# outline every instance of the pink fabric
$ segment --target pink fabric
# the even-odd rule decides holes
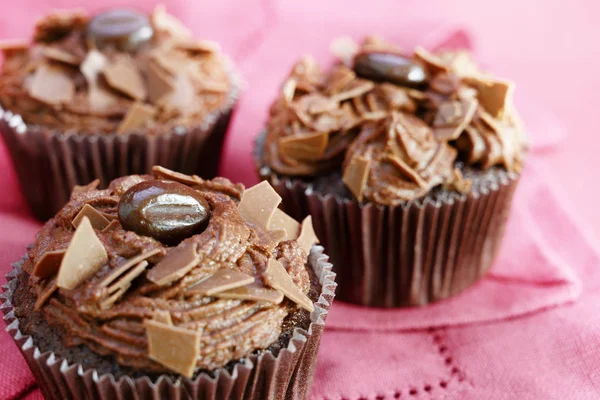
[[[339,302],[334,305],[322,343],[311,399],[389,399],[398,398],[473,399],[595,399],[600,391],[600,318],[595,305],[600,301],[600,257],[589,226],[575,216],[556,187],[565,184],[587,219],[600,223],[600,215],[595,198],[576,188],[582,179],[576,167],[578,159],[597,167],[597,141],[584,140],[587,126],[596,122],[581,118],[597,109],[600,102],[580,100],[600,88],[599,81],[562,75],[565,70],[582,77],[588,58],[584,39],[597,37],[598,29],[588,17],[598,11],[596,3],[574,0],[567,5],[553,0],[536,5],[516,0],[508,0],[491,10],[475,0],[447,2],[443,0],[391,2],[380,0],[357,2],[341,0],[291,2],[272,0],[198,2],[166,1],[168,9],[184,19],[200,37],[217,39],[235,59],[248,83],[226,143],[222,174],[250,185],[256,182],[250,157],[254,136],[262,129],[268,107],[291,64],[300,54],[313,53],[320,61],[329,62],[328,46],[332,39],[345,34],[357,38],[375,31],[407,48],[421,43],[431,48],[462,46],[473,48],[484,64],[517,80],[517,103],[530,132],[532,149],[517,195],[503,249],[488,278],[454,299],[424,308],[392,311],[357,307]],[[24,253],[40,224],[33,220],[26,208],[4,146],[0,143],[0,188],[0,275]],[[0,331],[0,400],[12,398],[41,399],[31,374],[11,339]],[[82,2],[74,0],[22,0],[0,16],[0,37],[27,37],[33,20],[53,7],[76,7]],[[559,89],[577,99],[577,106],[565,105],[556,94]],[[99,5],[90,5],[91,11],[124,3],[116,0],[105,0]],[[127,3],[149,9],[151,1],[131,0]],[[526,34],[510,25],[531,27]],[[586,76],[596,76],[590,61]],[[561,123],[552,110],[561,110]]]

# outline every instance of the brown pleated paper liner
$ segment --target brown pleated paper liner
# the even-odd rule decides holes
[[[20,116],[0,107],[0,130],[10,154],[24,194],[35,216],[43,221],[51,217],[68,201],[74,185],[83,185],[100,178],[100,187],[105,187],[111,180],[125,175],[150,173],[152,165],[158,165],[187,174],[195,174],[208,179],[217,175],[222,147],[231,115],[238,97],[241,82],[237,73],[230,66],[233,86],[225,106],[209,115],[202,124],[188,128],[179,126],[163,134],[146,135],[142,132],[127,134],[62,133],[42,126],[26,124]]]
[[[305,399],[312,383],[318,350],[327,315],[334,297],[336,288],[335,274],[331,272],[331,265],[321,246],[313,246],[309,259],[309,264],[315,272],[323,288],[310,318],[311,322],[307,330],[296,328],[286,348],[280,350],[276,357],[268,351],[242,359],[233,369],[232,374],[223,368],[215,371],[210,375],[202,373],[193,379],[182,377],[176,379],[165,375],[152,382],[148,377],[138,378],[122,377],[116,380],[112,374],[100,374],[94,369],[85,370],[81,365],[72,363],[50,352],[42,353],[36,346],[32,337],[24,334],[19,330],[19,321],[15,315],[12,299],[17,283],[16,277],[20,274],[22,261],[18,262],[7,276],[8,283],[3,286],[4,294],[0,295],[8,332],[16,342],[41,389],[45,399],[75,400],[84,399],[102,400],[115,399],[204,399],[208,400],[235,399],[277,400],[282,399]]]
[[[492,179],[485,179],[465,195],[449,192],[437,199],[433,196],[399,206],[385,206],[368,203],[362,204],[355,200],[341,199],[331,194],[323,195],[315,191],[310,183],[300,179],[281,177],[262,165],[261,143],[265,134],[258,138],[255,156],[261,179],[269,181],[282,198],[282,209],[298,221],[311,214],[316,233],[334,265],[338,287],[336,296],[338,300],[373,307],[398,307],[423,305],[453,296],[475,283],[488,271],[500,247],[519,175],[494,170]]]

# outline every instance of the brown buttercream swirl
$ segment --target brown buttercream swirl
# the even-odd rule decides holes
[[[209,181],[199,180],[194,186],[210,204],[212,214],[208,226],[204,231],[181,242],[178,247],[194,243],[201,261],[199,265],[179,279],[165,286],[158,286],[141,275],[123,297],[109,308],[100,308],[99,301],[106,289],[97,284],[120,264],[142,253],[158,249],[158,253],[147,260],[153,266],[177,247],[168,247],[149,237],[145,237],[119,227],[106,231],[95,231],[108,253],[108,263],[84,283],[72,290],[58,289],[42,307],[41,311],[50,325],[59,327],[64,333],[63,342],[68,346],[84,344],[99,354],[114,356],[119,364],[133,367],[144,371],[169,372],[165,367],[149,358],[144,320],[151,319],[160,311],[168,311],[175,326],[193,330],[202,329],[200,352],[196,366],[203,369],[215,369],[274,343],[281,334],[283,321],[289,314],[298,310],[298,305],[288,300],[276,305],[265,301],[228,300],[186,293],[186,289],[222,268],[233,268],[252,276],[259,285],[264,283],[262,276],[270,256],[281,262],[297,287],[305,294],[309,292],[310,280],[306,267],[307,256],[295,240],[282,241],[274,245],[267,244],[259,238],[265,234],[244,221],[237,208],[243,189],[242,185],[234,185],[222,177]],[[45,252],[67,248],[75,231],[71,222],[85,204],[116,218],[119,199],[133,185],[146,180],[155,179],[150,176],[130,176],[113,181],[106,190],[87,190],[74,194],[69,202],[54,218],[47,222],[37,237],[24,265],[24,270],[31,275],[35,264]],[[49,283],[32,275],[28,283],[36,295],[40,296]]]
[[[499,165],[511,172],[520,172],[526,147],[524,131],[511,101],[514,85],[481,72],[466,51],[430,53],[418,47],[413,55],[407,55],[392,45],[371,36],[352,54],[339,56],[346,61],[335,65],[325,74],[310,57],[306,57],[298,62],[283,85],[282,94],[271,107],[265,142],[264,163],[278,174],[290,176],[316,176],[339,169],[346,175],[353,156],[371,160],[365,185],[348,185],[355,197],[389,205],[422,197],[439,185],[464,192],[470,189],[469,183],[462,176],[459,165],[469,165],[483,170]],[[352,68],[353,56],[375,54],[400,57],[424,72],[423,82],[394,83],[390,80],[360,77]]]

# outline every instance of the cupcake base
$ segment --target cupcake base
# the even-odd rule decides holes
[[[14,305],[21,269],[21,262],[15,264],[14,269],[7,277],[9,282],[2,288],[6,291],[0,298],[5,302],[2,306],[8,326],[8,330],[22,352],[46,399],[73,399],[86,398],[93,399],[126,398],[152,399],[161,398],[228,399],[306,399],[314,373],[316,357],[327,314],[334,296],[335,286],[334,275],[321,246],[314,246],[308,261],[321,287],[320,293],[315,293],[318,301],[304,329],[296,327],[283,334],[279,342],[267,349],[214,371],[197,373],[193,379],[167,374],[152,376],[129,376],[118,368],[108,371],[104,365],[101,370],[85,365],[103,357],[88,353],[92,359],[76,363],[68,361],[73,357],[79,358],[87,348],[77,347],[64,353],[60,351],[51,351],[35,334],[33,337],[22,332]]]
[[[255,156],[261,179],[269,181],[282,198],[282,209],[297,220],[312,214],[315,231],[330,257],[337,275],[338,289],[337,300],[373,307],[399,307],[423,305],[442,300],[457,294],[475,283],[488,272],[500,247],[519,176],[498,168],[483,172],[465,169],[465,175],[473,180],[472,191],[466,195],[437,188],[425,198],[398,206],[387,206],[357,202],[344,186],[338,172],[312,180],[280,176],[263,164],[259,137]]]

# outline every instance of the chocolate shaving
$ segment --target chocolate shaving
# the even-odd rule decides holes
[[[103,68],[103,73],[107,83],[114,89],[127,95],[136,100],[142,101],[146,99],[147,95],[146,85],[137,67],[133,61],[126,56],[120,56]]]
[[[465,129],[471,122],[477,109],[478,103],[476,100],[463,100],[459,101],[450,101],[441,104],[438,110],[433,123],[434,133],[437,139],[447,141],[456,140]]]
[[[416,58],[424,62],[429,69],[436,73],[443,72],[447,72],[450,70],[449,66],[445,63],[443,59],[431,53],[422,47],[416,46],[414,53]]]
[[[98,80],[99,75],[104,69],[109,62],[103,54],[96,50],[92,49],[88,53],[86,57],[80,65],[80,70],[86,79],[88,86],[88,101],[92,110],[105,110],[109,107],[117,102],[117,98],[99,85]]]
[[[305,253],[307,255],[309,255],[311,249],[314,244],[319,243],[319,240],[314,230],[312,220],[312,216],[308,215],[303,221],[301,225],[301,230],[300,234],[297,239],[297,241],[300,247]]]
[[[90,191],[95,190],[96,190],[100,183],[100,179],[95,179],[95,180],[86,185],[75,185],[72,191],[71,196]]]
[[[153,166],[152,169],[153,175],[157,178],[171,180],[191,186],[196,185],[202,182],[201,178],[196,175],[192,176],[170,170],[161,166]]]
[[[238,207],[240,214],[248,223],[253,224],[266,230],[270,227],[270,222],[278,206],[281,202],[281,198],[267,181],[263,181],[258,184],[244,191]]]
[[[355,79],[357,80],[352,81],[348,87],[342,92],[331,96],[331,100],[338,102],[347,100],[361,96],[371,90],[375,87],[374,83],[370,81],[359,79]]]
[[[161,31],[165,31],[170,33],[174,36],[182,38],[188,38],[192,36],[192,32],[181,22],[178,19],[167,13],[166,9],[164,5],[157,5],[154,10],[151,17],[152,23],[157,30]]]
[[[120,228],[120,222],[117,220],[113,220],[101,231],[104,232],[109,232],[113,230],[118,229],[119,226]]]
[[[118,278],[135,266],[155,255],[159,254],[161,250],[157,248],[140,254],[126,261],[121,265],[114,269],[98,283],[98,288],[103,288],[108,286]]]
[[[192,53],[212,53],[220,51],[220,46],[217,42],[209,40],[195,40],[193,41],[188,40],[184,41],[179,41],[175,42],[174,47]]]
[[[146,330],[148,345],[148,354],[151,359],[171,370],[189,378],[193,376],[200,350],[200,341],[202,330],[190,330],[147,319],[144,323]]]
[[[117,129],[117,133],[121,134],[133,131],[140,128],[144,127],[147,122],[153,120],[153,119],[157,112],[155,108],[149,105],[138,102],[134,102],[129,109],[123,120]]]
[[[102,243],[96,235],[90,221],[87,217],[83,217],[73,236],[60,265],[57,277],[57,287],[67,289],[74,289],[93,275],[109,260],[105,249]]]
[[[110,222],[104,215],[88,204],[85,204],[77,215],[72,221],[72,225],[76,228],[78,227],[84,217],[87,217],[91,223],[92,227],[97,230],[103,230],[108,226]]]
[[[478,100],[482,107],[491,115],[496,118],[502,118],[507,110],[509,110],[514,90],[514,84],[510,82],[479,77],[475,78],[469,79],[469,83],[473,84],[478,92]]]
[[[262,276],[266,284],[275,289],[283,293],[288,298],[303,308],[310,312],[314,311],[314,306],[311,300],[296,286],[287,272],[281,263],[273,258],[270,258],[267,264],[267,268]]]
[[[149,264],[145,259],[139,263],[129,270],[126,274],[121,277],[114,283],[108,287],[108,292],[110,296],[108,300],[100,303],[100,307],[104,309],[111,307],[112,305],[122,297],[131,286],[132,281],[136,279],[139,276],[145,271]]]
[[[38,296],[35,303],[34,308],[35,311],[40,311],[42,307],[45,303],[52,295],[58,288],[57,283],[57,278],[55,277],[49,281],[48,281]]]
[[[61,250],[47,251],[40,257],[34,266],[33,270],[32,275],[44,279],[56,274],[59,269],[62,260],[66,251],[63,249]]]
[[[287,157],[302,160],[310,160],[319,159],[324,153],[327,147],[329,136],[329,132],[318,132],[305,135],[296,135],[279,138],[279,145],[280,151]]]
[[[185,293],[188,294],[200,294],[206,296],[212,296],[218,293],[250,284],[254,282],[254,277],[240,271],[233,269],[223,268],[218,270],[212,275],[199,283],[188,288]]]
[[[330,46],[330,51],[334,56],[340,60],[347,66],[351,66],[353,62],[353,59],[359,49],[358,45],[352,38],[348,37],[341,37],[333,40]]]
[[[189,242],[173,249],[157,264],[147,273],[147,279],[159,286],[163,286],[168,284],[183,277],[191,270],[198,265],[200,261],[200,257],[196,252],[196,244]]]
[[[44,47],[42,50],[42,54],[47,58],[51,60],[65,63],[71,65],[78,66],[81,60],[76,56],[72,54],[55,47]]]
[[[349,165],[345,168],[342,180],[343,182],[354,195],[359,202],[362,201],[364,189],[368,179],[371,160],[360,156],[356,156],[351,159]]]
[[[285,230],[285,236],[282,237],[281,240],[294,240],[299,237],[300,231],[300,224],[294,219],[281,210],[277,208],[271,218],[269,226],[269,230]]]
[[[166,96],[172,93],[175,89],[175,83],[173,78],[154,62],[149,62],[147,66],[148,94],[149,99],[153,104],[157,104],[164,100]]]
[[[284,295],[280,291],[267,288],[258,283],[255,283],[245,286],[233,289],[215,294],[215,297],[225,299],[234,299],[260,302],[258,301],[263,301],[275,304],[279,304],[283,301]]]
[[[288,103],[291,103],[294,98],[295,93],[297,84],[295,79],[291,78],[290,78],[283,84],[282,88],[282,92],[284,100]]]
[[[46,64],[42,64],[35,72],[28,90],[30,96],[37,100],[50,105],[57,105],[70,102],[74,95],[75,89],[75,85],[67,74],[59,67]]]
[[[29,47],[29,41],[22,39],[4,39],[0,41],[0,50],[4,52],[26,51]]]
[[[158,322],[164,324],[172,326],[173,324],[170,312],[165,310],[157,310],[159,311],[155,311],[153,316],[153,320]]]

